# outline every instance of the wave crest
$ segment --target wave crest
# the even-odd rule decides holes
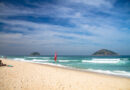
[[[123,71],[117,70],[113,71],[107,70],[100,70],[90,69],[86,69],[89,71],[101,73],[105,74],[116,75],[121,76],[130,77],[130,72]]]
[[[120,59],[93,59],[91,60],[82,60],[82,62],[95,63],[119,63],[120,61]]]

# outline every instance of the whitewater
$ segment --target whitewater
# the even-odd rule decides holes
[[[30,56],[7,56],[8,59],[20,61],[31,62],[35,63],[46,64],[60,67],[64,67],[68,68],[81,70],[85,71],[89,71],[101,73],[105,74],[116,75],[125,77],[129,77],[130,79],[130,56],[58,56],[57,61],[56,63],[54,60],[54,56],[34,56],[36,57]]]

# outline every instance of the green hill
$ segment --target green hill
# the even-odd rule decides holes
[[[92,54],[95,56],[114,56],[119,55],[117,53],[110,50],[104,49],[100,49],[102,50],[97,51],[94,53]]]

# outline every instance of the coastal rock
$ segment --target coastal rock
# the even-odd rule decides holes
[[[38,52],[34,52],[29,55],[33,56],[40,56],[40,53]]]
[[[100,49],[102,50],[97,51],[92,55],[97,56],[114,56],[119,55],[117,53],[110,50],[104,49]]]

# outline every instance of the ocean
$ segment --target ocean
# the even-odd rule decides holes
[[[89,71],[101,73],[105,74],[121,76],[130,78],[130,56],[58,56],[57,58],[57,62],[54,61],[54,56],[7,56],[8,59],[16,60],[21,61],[31,62],[35,63],[46,64],[55,66],[64,67],[68,68],[81,70],[84,71]]]

